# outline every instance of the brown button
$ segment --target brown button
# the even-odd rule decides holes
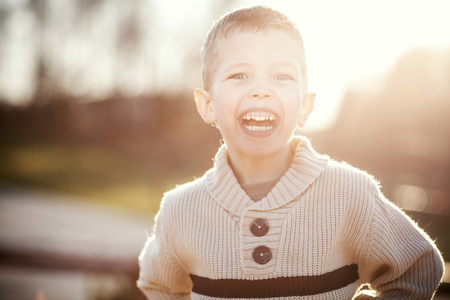
[[[268,247],[264,246],[260,246],[256,248],[255,248],[253,252],[253,258],[256,263],[260,264],[264,264],[268,263],[271,259],[272,255],[271,251]]]
[[[269,228],[268,222],[265,219],[259,218],[257,219],[256,219],[251,223],[250,230],[251,231],[253,235],[258,236],[258,237],[263,236],[268,232]]]

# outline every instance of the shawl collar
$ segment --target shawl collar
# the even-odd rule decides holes
[[[296,144],[294,157],[290,167],[268,195],[258,202],[254,202],[250,198],[240,186],[227,160],[228,152],[225,144],[221,146],[215,157],[214,167],[206,173],[206,183],[208,192],[215,201],[226,210],[240,217],[246,209],[258,211],[265,211],[275,209],[284,205],[292,201],[302,194],[316,179],[325,169],[329,161],[328,157],[317,154],[313,149],[309,140],[304,137],[298,136],[294,136],[291,142]]]

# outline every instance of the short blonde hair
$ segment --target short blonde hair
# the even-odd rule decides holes
[[[251,31],[257,32],[261,30],[265,30],[271,28],[282,30],[288,33],[300,42],[299,56],[303,80],[303,90],[306,91],[308,82],[303,42],[300,32],[297,27],[288,17],[281,13],[268,7],[262,6],[254,6],[252,7],[239,9],[226,14],[218,20],[207,34],[202,50],[202,74],[204,90],[210,90],[212,82],[212,78],[216,68],[216,60],[219,50],[219,40],[226,38],[228,33],[232,30],[236,30],[240,32]]]

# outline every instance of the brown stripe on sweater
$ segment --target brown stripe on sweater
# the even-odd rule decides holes
[[[328,292],[345,287],[359,279],[357,264],[351,264],[321,275],[311,276],[282,277],[258,280],[226,279],[211,279],[190,274],[193,284],[192,292],[207,296],[221,298],[260,298],[281,297],[314,295]]]

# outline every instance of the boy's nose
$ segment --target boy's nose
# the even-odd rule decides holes
[[[269,87],[257,86],[259,87],[254,87],[254,88],[250,90],[249,95],[251,99],[256,99],[254,100],[263,99],[267,99],[272,98],[273,94]]]

